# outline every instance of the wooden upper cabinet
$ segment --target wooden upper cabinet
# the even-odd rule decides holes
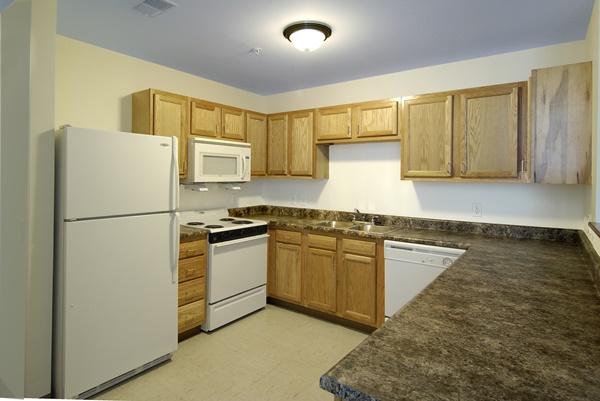
[[[265,176],[267,173],[267,116],[263,114],[251,112],[246,112],[246,121],[248,141],[251,145],[251,176]]]
[[[287,175],[287,149],[288,127],[288,114],[277,114],[275,115],[269,115],[267,119],[268,123],[268,147],[267,145],[268,153],[267,170],[269,175]]]
[[[399,139],[397,121],[398,102],[394,100],[378,101],[323,108],[317,110],[317,126],[316,143],[342,143],[363,142]]]
[[[132,94],[132,132],[154,135],[167,136],[177,136],[179,145],[178,151],[179,175],[183,179],[187,174],[187,143],[189,123],[189,101],[187,97],[153,89],[149,89]]]
[[[221,109],[217,104],[197,99],[191,99],[191,121],[190,134],[206,137],[215,138],[215,139],[219,137],[221,133],[220,125],[221,117]]]
[[[524,147],[519,145],[526,135],[525,122],[527,109],[522,100],[527,92],[526,82],[515,83],[403,98],[401,130],[402,136],[402,179],[447,180],[465,180],[514,181],[523,180],[522,171],[518,168],[525,165]]]
[[[225,139],[240,141],[246,141],[246,130],[245,111],[241,109],[224,106],[222,108],[222,124],[223,128],[222,133],[222,138]]]
[[[592,72],[592,62],[581,63],[542,69],[532,70],[530,101],[531,112],[530,117],[530,124],[532,135],[531,154],[534,183],[564,184],[591,184],[592,142],[591,128],[592,114],[591,90]]]
[[[244,110],[222,105],[208,101],[191,98],[191,117],[190,134],[200,136],[218,139],[241,141],[246,141],[246,123]]]
[[[345,107],[338,106],[318,109],[317,114],[317,141],[325,141],[339,139],[351,139],[351,132],[352,116],[351,107]]]
[[[290,113],[289,118],[289,174],[295,176],[313,176],[313,154],[315,145],[313,140],[314,124],[314,110],[302,112]]]
[[[452,177],[452,151],[453,129],[453,95],[423,95],[403,99],[401,124],[402,128],[402,155],[401,159],[402,169],[402,178],[436,177],[447,178]]]
[[[519,83],[479,89],[460,94],[459,110],[458,117],[459,121],[457,133],[460,139],[459,155],[460,159],[460,176],[464,178],[518,178],[518,145],[519,123]]]
[[[353,109],[354,126],[356,127],[356,138],[362,138],[385,137],[394,136],[398,136],[397,118],[398,108],[398,103],[395,101],[386,101],[384,102],[371,102],[356,106]]]

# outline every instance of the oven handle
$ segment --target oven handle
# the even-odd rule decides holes
[[[218,248],[236,244],[247,242],[260,239],[267,238],[269,237],[269,234],[262,234],[262,235],[247,237],[230,241],[223,242],[214,244],[209,244],[214,247]]]

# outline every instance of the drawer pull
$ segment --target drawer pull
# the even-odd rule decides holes
[[[194,275],[196,269],[187,269],[186,274],[186,276],[190,276]]]
[[[195,293],[195,290],[191,291],[193,292],[186,292],[185,297],[186,300],[194,297]]]
[[[186,324],[190,322],[193,322],[195,319],[197,315],[195,314],[191,314],[193,315],[186,315],[185,320]]]
[[[195,250],[193,249],[188,249],[186,252],[186,256],[193,256],[195,254]]]

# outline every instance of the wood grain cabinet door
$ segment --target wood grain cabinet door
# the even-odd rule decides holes
[[[342,276],[342,308],[341,312],[343,317],[362,323],[370,325],[374,325],[378,319],[376,313],[377,307],[376,262],[375,258],[366,256],[344,253],[341,272]]]
[[[288,115],[286,114],[268,115],[268,158],[267,167],[269,175],[287,175],[287,148],[288,126]]]
[[[188,107],[188,101],[187,97],[163,92],[155,92],[153,98],[153,103],[154,107],[153,114],[153,135],[166,136],[177,136],[179,145],[178,152],[179,174],[181,178],[187,175],[187,136],[189,120]]]
[[[307,176],[309,177],[313,175],[313,159],[314,142],[313,138],[314,124],[314,111],[306,111],[308,112],[292,113],[289,116],[290,131],[289,134],[289,174],[295,176]]]
[[[246,112],[248,142],[251,144],[251,176],[265,176],[267,173],[267,119],[266,115],[252,112]]]
[[[402,136],[401,144],[402,150],[401,162],[402,166],[402,178],[449,178],[453,175],[452,160],[453,118],[453,97],[449,95],[423,95],[414,97],[403,98],[401,130]]]
[[[301,245],[276,242],[275,269],[275,296],[281,299],[299,304],[302,302],[302,282]]]
[[[317,110],[317,142],[338,139],[349,139],[352,137],[351,133],[352,111],[351,107],[328,107]]]
[[[312,248],[308,248],[305,261],[306,265],[306,273],[304,278],[305,298],[305,303],[308,307],[330,313],[335,313],[337,309],[336,305],[337,303],[337,281],[336,277],[337,273],[337,259],[335,251]]]
[[[356,134],[357,138],[389,137],[398,135],[398,125],[397,127],[398,110],[396,101],[388,101],[384,102],[372,102],[357,106],[352,110],[353,117],[357,120],[355,124],[357,132]]]
[[[460,157],[460,178],[518,178],[518,143],[519,121],[519,84],[509,84],[481,90],[470,91],[460,95],[460,110],[458,114],[459,122],[458,127],[460,139],[459,153]]]
[[[191,135],[201,136],[215,139],[220,136],[221,132],[220,122],[221,120],[221,109],[217,104],[197,99],[191,99],[191,124],[190,131]]]
[[[221,117],[222,128],[221,135],[223,139],[239,141],[246,141],[246,128],[245,111],[241,109],[229,107],[222,107]]]
[[[533,164],[534,182],[556,184],[590,184],[592,167],[592,62],[586,62],[536,70],[532,71],[531,116],[531,126],[533,145]]]

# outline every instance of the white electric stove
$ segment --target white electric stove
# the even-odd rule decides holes
[[[266,221],[229,217],[226,209],[213,209],[200,211],[180,211],[180,221],[183,226],[208,230],[207,275],[207,321],[200,327],[204,331],[209,332],[266,306],[267,246],[268,238]]]

